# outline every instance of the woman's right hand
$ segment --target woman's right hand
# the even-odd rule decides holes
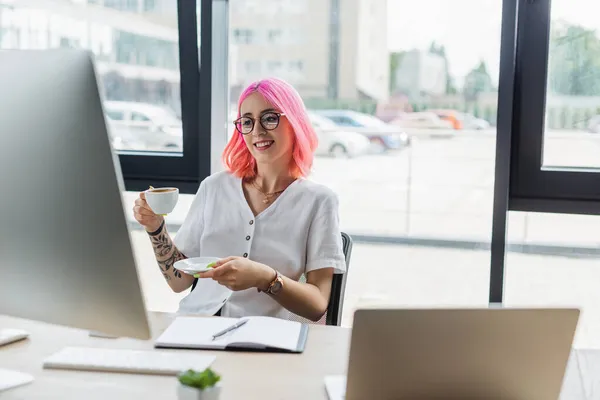
[[[138,223],[139,223],[149,232],[153,232],[159,229],[164,219],[163,217],[154,213],[146,201],[145,195],[142,191],[139,196],[135,201],[133,209],[134,216]]]

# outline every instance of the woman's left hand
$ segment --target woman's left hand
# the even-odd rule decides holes
[[[239,257],[227,257],[216,262],[212,270],[198,274],[198,278],[210,278],[234,291],[239,291],[251,288],[256,287],[264,291],[276,276],[275,270],[263,264],[249,260],[250,259]]]

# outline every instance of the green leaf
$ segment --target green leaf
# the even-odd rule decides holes
[[[221,380],[221,377],[211,369],[207,367],[204,371],[198,372],[191,369],[183,373],[178,376],[179,382],[184,385],[196,388],[202,390],[212,387]]]

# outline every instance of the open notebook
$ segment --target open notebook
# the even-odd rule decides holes
[[[180,316],[174,321],[155,342],[155,347],[170,348],[229,350],[246,350],[302,353],[304,349],[308,332],[308,325],[297,322],[269,317],[247,317],[248,322],[234,330],[213,340],[211,336],[241,320],[236,318],[209,318]]]

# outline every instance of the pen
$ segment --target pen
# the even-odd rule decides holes
[[[233,325],[217,333],[212,336],[212,340],[214,340],[219,337],[242,326],[249,321],[247,320],[249,319],[244,319],[239,321]]]

